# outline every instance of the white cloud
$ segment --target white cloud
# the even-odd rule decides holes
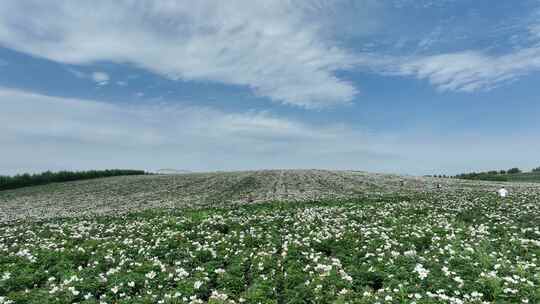
[[[316,166],[316,162],[307,162],[305,158],[322,159],[329,154],[356,153],[374,158],[379,154],[364,147],[368,140],[367,134],[354,131],[341,125],[316,126],[273,116],[266,112],[248,111],[240,113],[229,113],[202,107],[182,107],[164,103],[122,107],[95,101],[54,97],[7,89],[0,89],[0,98],[2,129],[0,141],[5,157],[0,162],[1,170],[37,170],[69,168],[135,167],[140,168],[180,167],[195,170],[238,169],[294,166],[295,160],[300,160],[297,166],[302,167],[307,165]],[[329,165],[336,160],[326,159],[320,166]],[[29,157],[34,153],[38,153],[39,157]]]
[[[92,80],[95,82],[100,86],[107,85],[110,79],[109,75],[107,73],[101,72],[93,72],[91,75]]]
[[[512,30],[510,40],[521,35],[527,36],[522,43],[514,46],[514,48],[498,54],[469,49],[461,52],[443,53],[405,58],[396,57],[382,65],[382,69],[392,73],[407,76],[411,76],[427,80],[441,91],[452,91],[469,92],[490,90],[504,84],[518,79],[523,76],[540,71],[540,10],[534,12],[528,17],[522,17],[526,21],[521,21],[506,27]],[[504,41],[504,31],[498,29],[495,33]],[[440,37],[442,31],[434,30],[434,35]],[[492,42],[499,43],[499,39]],[[424,39],[420,46],[424,43]]]
[[[350,131],[345,129],[340,125],[333,125],[320,128],[295,121],[274,117],[269,112],[249,111],[241,113],[228,113],[205,107],[184,107],[169,103],[122,106],[90,100],[84,100],[49,96],[16,90],[0,88],[0,101],[3,110],[0,116],[8,133],[20,136],[34,136],[61,140],[66,139],[92,144],[147,145],[178,144],[185,143],[186,136],[196,141],[217,139],[233,141],[247,139],[265,139],[272,138],[280,140],[296,139],[296,140],[333,138],[340,134],[347,136]],[[27,118],[23,122],[22,117]]]
[[[514,50],[502,55],[495,55],[473,50],[459,52],[406,57],[402,55],[385,56],[382,49],[378,54],[354,53],[332,39],[341,31],[347,32],[352,23],[355,32],[366,34],[375,27],[370,11],[379,11],[387,7],[375,1],[366,1],[347,12],[350,3],[340,1],[328,3],[315,0],[294,1],[282,0],[257,2],[244,0],[222,1],[205,0],[197,1],[146,0],[136,1],[131,0],[79,2],[64,0],[41,1],[37,0],[9,0],[0,2],[0,45],[60,62],[72,64],[88,64],[105,61],[132,64],[172,79],[188,81],[208,81],[250,87],[256,95],[266,97],[278,102],[311,108],[323,107],[351,102],[359,90],[351,83],[336,76],[336,71],[360,68],[383,74],[388,73],[426,79],[440,90],[469,92],[493,88],[539,69],[540,53],[537,16],[522,29],[531,36],[531,46]],[[452,40],[439,26],[417,44],[417,51],[433,50],[433,45],[441,39]],[[107,76],[98,71],[91,76],[100,86],[109,83]],[[414,5],[414,1],[405,1],[406,5]],[[378,41],[371,36],[370,44]],[[355,21],[359,15],[364,21]]]
[[[82,79],[90,77],[87,74],[75,69],[69,68],[65,69],[76,77]]]
[[[533,47],[520,50],[509,54],[498,56],[487,55],[481,52],[470,51],[455,53],[436,55],[413,59],[402,62],[394,72],[398,74],[415,76],[420,79],[427,79],[432,84],[442,91],[457,91],[470,92],[480,90],[488,90],[506,82],[514,80],[524,75],[540,70],[540,48]]]
[[[519,79],[530,74],[540,71],[540,9],[530,13],[526,13],[515,19],[493,20],[487,29],[482,28],[466,27],[466,32],[462,32],[462,24],[454,17],[450,18],[451,22],[444,21],[434,24],[433,31],[418,37],[416,47],[411,49],[411,55],[404,54],[403,47],[409,42],[406,35],[395,39],[394,48],[399,49],[402,53],[385,52],[384,48],[379,47],[378,52],[370,55],[362,54],[357,54],[357,58],[365,57],[365,60],[359,60],[359,66],[375,73],[414,77],[422,80],[426,80],[440,91],[451,91],[464,92],[487,91]],[[422,6],[428,2],[406,0],[401,3],[404,7],[418,4]],[[483,49],[472,48],[467,44],[484,45]],[[461,51],[443,51],[444,45],[451,49],[461,49]],[[488,21],[490,16],[484,16]]]
[[[221,170],[238,170],[262,168],[310,168],[351,169],[422,174],[435,173],[457,173],[463,171],[515,166],[525,168],[535,166],[540,145],[536,139],[538,130],[531,130],[531,134],[510,135],[500,134],[496,137],[480,134],[465,134],[460,132],[459,136],[431,134],[401,130],[399,134],[371,133],[342,124],[330,124],[318,125],[275,116],[268,112],[250,111],[231,113],[205,107],[180,107],[169,103],[122,106],[94,101],[54,97],[0,88],[0,119],[2,126],[0,141],[3,156],[0,160],[0,174],[12,174],[27,171],[59,170],[64,169],[129,168],[157,169],[171,167],[196,171]],[[521,161],[508,164],[508,155]],[[501,146],[501,136],[506,143]]]
[[[249,87],[257,94],[284,103],[307,107],[320,107],[350,102],[357,91],[352,84],[335,76],[337,70],[350,68],[356,59],[345,50],[333,44],[323,32],[315,16],[322,15],[329,8],[322,2],[314,0],[297,2],[285,0],[267,1],[188,1],[152,0],[132,1],[128,0],[108,1],[104,0],[75,2],[66,0],[43,1],[39,0],[9,0],[0,2],[0,44],[13,49],[64,63],[85,64],[101,61],[133,64],[137,66],[174,79],[218,82]]]
[[[67,68],[67,72],[68,71],[76,77],[82,79],[88,79],[94,82],[99,86],[103,86],[108,84],[110,80],[110,78],[109,74],[105,73],[106,72],[97,71],[90,73],[81,72],[81,71],[71,68]]]

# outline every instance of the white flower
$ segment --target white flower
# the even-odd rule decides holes
[[[0,296],[0,304],[11,304],[15,302],[11,300],[8,300],[6,297]]]
[[[225,273],[225,270],[221,268],[219,268],[214,271],[216,274],[221,274]]]
[[[79,295],[80,293],[80,291],[76,290],[75,287],[68,287],[68,290],[75,296]]]
[[[423,265],[419,264],[418,263],[415,267],[414,272],[418,273],[419,278],[423,280],[424,279],[427,277],[430,271],[424,268]]]
[[[157,275],[156,272],[152,271],[148,273],[144,276],[149,279],[154,279],[156,276]]]

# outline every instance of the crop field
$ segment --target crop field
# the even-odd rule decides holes
[[[368,196],[375,197],[387,194],[429,192],[434,190],[437,183],[443,184],[443,191],[452,191],[464,189],[480,189],[493,192],[497,186],[492,183],[445,179],[406,177],[350,171],[302,170],[268,170],[262,171],[183,174],[179,175],[125,176],[53,184],[23,188],[14,190],[0,191],[0,222],[31,218],[40,219],[59,217],[72,217],[115,214],[157,208],[166,209],[218,207],[272,201],[283,201],[296,202],[335,199],[348,199]],[[513,183],[508,186],[518,190],[532,185]]]
[[[499,185],[494,183],[391,176],[357,172],[307,171],[270,171],[142,177],[122,177],[18,189],[0,194],[0,209],[5,217],[0,226],[0,303],[413,303],[540,303],[540,186],[533,184],[515,183],[510,186],[510,197],[498,199],[493,192]],[[25,217],[16,215],[19,210],[26,210]],[[436,182],[444,185],[441,190],[435,188]]]

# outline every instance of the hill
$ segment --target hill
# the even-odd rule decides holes
[[[540,184],[524,183],[506,183],[511,194],[502,200],[493,192],[501,183],[447,179],[406,177],[350,171],[300,170],[270,170],[264,171],[111,177],[30,187],[0,192],[0,216],[5,223],[0,222],[0,303],[195,303],[226,304],[241,303],[431,303],[540,303],[540,267],[537,262],[540,255]]]
[[[467,191],[471,189],[482,189],[493,192],[498,186],[488,182],[475,182],[453,179],[422,178],[351,171],[303,170],[265,170],[260,171],[179,174],[167,175],[146,175],[113,177],[36,186],[4,191],[0,191],[0,221],[9,221],[17,219],[63,217],[116,214],[157,208],[164,209],[213,207],[273,201],[292,201],[297,202],[330,199],[348,199],[362,197],[377,197],[402,193],[438,191],[435,184],[443,183],[443,191]],[[512,184],[514,188],[523,186]]]
[[[500,183],[443,179],[404,177],[347,171],[293,170],[268,171],[117,177],[25,188],[1,193],[0,210],[13,219],[43,218],[38,221],[24,220],[0,224],[0,303],[203,303],[218,304],[253,303],[540,303],[540,267],[537,260],[540,255],[540,184],[509,183],[510,197],[498,199],[493,191]],[[443,189],[435,189],[435,183],[443,183]]]

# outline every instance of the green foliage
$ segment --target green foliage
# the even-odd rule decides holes
[[[492,170],[484,172],[476,172],[459,174],[455,176],[455,178],[472,180],[479,180],[492,181],[503,182],[510,181],[508,182],[517,181],[536,182],[540,182],[540,167],[532,170],[532,172],[525,173],[520,169],[515,167],[507,170]]]
[[[508,174],[514,174],[521,173],[521,170],[518,168],[512,168],[508,170],[507,173]]]
[[[505,173],[497,173],[497,171],[490,171],[488,172],[484,172],[476,173],[476,172],[460,174],[455,176],[456,178],[472,180],[478,180],[495,181],[504,182],[509,180]]]
[[[537,226],[540,216],[539,193],[522,191],[518,199],[510,198],[501,205],[493,200],[493,193],[471,191],[414,194],[345,201],[281,202],[217,208],[135,212],[128,215],[43,220],[39,222],[23,221],[0,225],[0,302],[27,303],[228,303],[416,303],[420,304],[453,303],[539,303],[540,267],[540,231]]]
[[[146,174],[145,171],[139,170],[112,169],[110,170],[101,170],[79,171],[64,171],[54,172],[48,171],[41,173],[31,175],[27,173],[13,176],[0,176],[0,191],[3,190],[14,189],[23,187],[48,184],[56,182],[61,182],[90,179],[106,177],[130,175],[141,175]]]

